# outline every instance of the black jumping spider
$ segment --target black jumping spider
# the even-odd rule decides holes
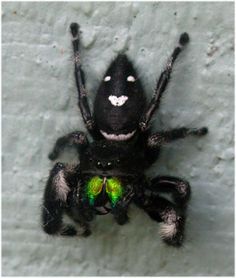
[[[190,196],[190,187],[188,182],[177,177],[165,176],[158,176],[152,179],[145,178],[144,171],[157,160],[161,146],[174,140],[186,137],[190,135],[201,136],[207,134],[207,128],[191,129],[185,127],[152,134],[148,124],[154,112],[158,108],[161,97],[168,83],[174,62],[189,40],[188,34],[184,33],[180,36],[179,44],[174,50],[156,85],[156,89],[150,103],[146,106],[146,97],[141,83],[137,76],[132,64],[128,59],[126,55],[120,54],[111,64],[104,76],[95,99],[93,117],[90,112],[85,87],[84,76],[81,66],[79,52],[79,25],[73,22],[70,27],[73,38],[73,43],[75,62],[75,75],[78,91],[79,107],[86,126],[94,141],[90,144],[84,132],[76,131],[58,139],[49,157],[52,161],[59,156],[61,150],[67,145],[73,146],[77,149],[81,162],[77,165],[69,165],[57,162],[50,173],[45,190],[42,211],[42,225],[45,232],[49,234],[74,235],[78,234],[78,230],[73,226],[63,224],[63,213],[68,215],[83,228],[81,233],[85,236],[90,235],[89,223],[95,215],[112,213],[118,224],[125,224],[128,219],[127,212],[130,202],[134,203],[145,211],[153,219],[161,223],[160,233],[163,240],[170,245],[180,246],[183,240],[186,206]],[[171,202],[159,195],[163,193],[171,193]]]

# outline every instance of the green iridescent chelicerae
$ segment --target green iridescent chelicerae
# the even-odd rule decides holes
[[[104,186],[107,194],[113,206],[115,205],[117,201],[121,198],[123,194],[123,190],[122,185],[119,179],[115,177],[107,178],[102,178],[98,176],[95,176],[89,180],[86,186],[86,194],[89,199],[90,204],[93,205],[95,200],[97,197],[101,192]]]

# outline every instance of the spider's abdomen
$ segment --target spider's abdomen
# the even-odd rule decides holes
[[[145,97],[143,88],[141,83],[137,76],[132,64],[128,59],[126,55],[118,55],[116,59],[111,64],[106,73],[97,93],[94,106],[94,119],[101,133],[105,132],[108,136],[104,138],[111,139],[108,135],[114,135],[113,137],[120,134],[127,134],[131,133],[137,129],[140,118],[145,107]],[[119,137],[117,137],[118,142]],[[125,137],[124,137],[126,139],[130,139]]]

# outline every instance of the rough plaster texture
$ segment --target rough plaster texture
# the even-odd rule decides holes
[[[2,235],[3,275],[40,275],[44,276],[67,275],[209,275],[233,275],[234,250],[234,150],[233,146],[234,56],[233,3],[164,3],[159,2],[147,3],[81,3],[77,2],[55,3],[12,3],[2,3],[3,16],[2,35],[3,97],[3,142]],[[176,142],[165,147],[159,160],[149,171],[149,175],[168,174],[185,177],[192,184],[192,199],[189,207],[184,248],[178,249],[171,248],[162,243],[158,235],[159,227],[143,212],[131,205],[129,224],[121,227],[115,223],[110,215],[98,218],[93,224],[93,235],[88,238],[51,238],[42,232],[39,221],[41,200],[48,172],[54,164],[47,159],[47,155],[58,136],[77,129],[85,130],[76,105],[76,90],[74,84],[71,43],[68,28],[71,21],[79,22],[82,29],[82,59],[87,78],[87,86],[92,101],[100,80],[107,67],[118,51],[125,50],[135,63],[148,95],[152,95],[156,79],[182,31],[190,32],[191,43],[175,65],[172,79],[153,124],[156,129],[184,126],[198,127],[206,125],[210,130],[209,136],[201,139],[190,138]],[[61,161],[76,160],[73,151],[61,157]]]

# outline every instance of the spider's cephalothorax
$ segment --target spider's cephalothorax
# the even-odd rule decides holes
[[[96,207],[99,206],[105,206],[108,202],[110,206],[115,207],[118,201],[122,200],[125,193],[131,189],[136,181],[139,181],[143,174],[143,169],[147,166],[142,152],[137,149],[138,145],[136,140],[127,143],[102,140],[101,141],[95,142],[88,146],[84,150],[80,152],[80,174],[81,178],[84,182],[84,186],[81,186],[81,195],[83,196],[83,200],[87,199],[89,203]]]
[[[89,223],[95,215],[111,213],[119,225],[127,222],[128,218],[127,214],[129,205],[132,202],[145,211],[152,219],[161,223],[160,236],[166,243],[176,246],[181,246],[183,239],[186,209],[190,194],[190,187],[188,182],[180,178],[169,176],[160,176],[150,179],[145,176],[145,171],[151,164],[157,160],[161,146],[174,140],[184,138],[190,135],[197,136],[205,135],[208,131],[206,127],[200,128],[180,128],[152,133],[148,125],[155,111],[158,107],[171,75],[173,64],[180,53],[189,40],[188,34],[184,33],[180,36],[179,44],[174,50],[157,83],[156,88],[150,103],[146,106],[146,99],[142,85],[132,64],[124,54],[120,54],[111,64],[104,76],[96,95],[93,115],[90,111],[79,54],[79,25],[72,22],[71,27],[75,61],[75,77],[78,90],[79,107],[86,126],[94,141],[91,144],[83,132],[77,131],[71,133],[58,139],[48,158],[55,160],[66,145],[73,146],[78,150],[80,161],[79,165],[72,165],[60,163],[56,163],[50,173],[45,190],[42,211],[42,223],[44,231],[49,234],[74,235],[79,234],[79,230],[73,226],[63,224],[63,216],[66,212],[82,229],[81,233],[85,236],[90,235]],[[170,193],[170,200],[160,196],[163,193]]]

